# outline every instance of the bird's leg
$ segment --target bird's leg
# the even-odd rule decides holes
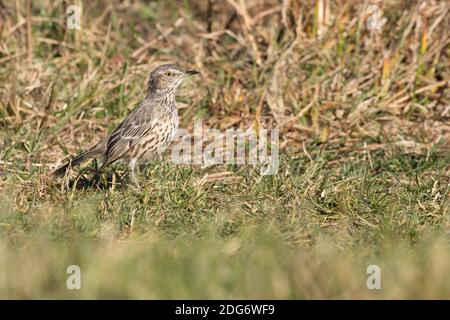
[[[147,163],[143,163],[138,166],[138,169],[141,175],[142,175],[147,179],[148,172],[147,171],[148,165]]]
[[[138,180],[135,174],[135,170],[137,162],[137,160],[138,159],[134,158],[129,161],[129,170],[130,178],[137,190],[140,190],[140,184],[139,186]]]
[[[101,173],[99,168],[98,163],[96,158],[94,158],[94,171],[95,173],[93,177],[92,178],[91,183],[92,181],[98,185],[101,180]]]

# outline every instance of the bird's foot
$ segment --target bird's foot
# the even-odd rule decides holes
[[[139,182],[137,178],[133,173],[130,177],[130,179],[132,183],[131,185],[132,187],[135,191],[141,191],[141,186],[140,188]]]

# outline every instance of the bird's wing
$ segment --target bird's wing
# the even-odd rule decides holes
[[[140,105],[128,115],[126,119],[115,129],[108,139],[105,163],[105,165],[109,164],[115,161],[127,152],[132,147],[140,141],[143,136],[144,136],[153,129],[158,120],[156,115],[151,107],[147,105]]]

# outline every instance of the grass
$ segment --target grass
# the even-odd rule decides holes
[[[378,2],[387,20],[381,32],[367,30],[364,3],[357,1],[263,1],[125,2],[83,3],[82,28],[75,31],[66,29],[63,1],[33,1],[27,15],[26,2],[0,3],[0,298],[189,298],[274,298],[278,299],[345,298],[449,298],[450,237],[449,69],[449,5],[444,2],[400,1]],[[124,166],[115,164],[109,173],[92,184],[91,163],[62,180],[52,181],[47,173],[65,158],[90,146],[118,124],[143,96],[145,80],[153,66],[166,62],[176,62],[202,71],[200,79],[188,81],[178,92],[182,128],[192,129],[194,119],[202,119],[206,126],[219,129],[259,127],[280,129],[280,171],[274,176],[260,176],[258,168],[248,165],[175,165],[167,157],[148,166],[140,176],[144,188],[139,192],[110,180],[122,175]],[[67,266],[79,265],[82,273],[82,290],[66,289]],[[366,285],[368,265],[379,265],[382,273],[382,290],[369,290]]]

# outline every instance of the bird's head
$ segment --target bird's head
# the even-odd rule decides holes
[[[190,71],[186,70],[175,64],[165,64],[157,67],[151,72],[148,83],[148,95],[157,94],[163,94],[174,93],[176,89],[181,83],[184,79],[192,75],[200,73],[196,71]]]

